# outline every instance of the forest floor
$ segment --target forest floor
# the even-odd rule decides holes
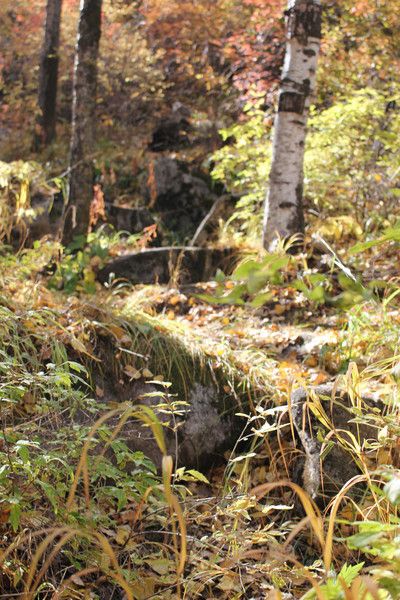
[[[10,597],[11,592],[26,590],[24,598],[134,598],[140,600],[155,598],[300,598],[308,590],[326,584],[323,555],[330,547],[336,571],[350,586],[365,562],[360,550],[346,544],[345,537],[358,530],[354,524],[360,513],[372,522],[380,516],[389,526],[392,516],[383,498],[376,499],[376,490],[367,490],[356,500],[345,497],[338,514],[335,543],[327,528],[332,507],[328,501],[323,514],[293,487],[272,489],[277,482],[290,479],[292,456],[299,452],[286,421],[286,434],[276,435],[276,427],[263,434],[272,401],[279,418],[294,387],[310,387],[339,379],[360,395],[374,392],[384,399],[397,397],[396,367],[400,311],[396,303],[369,301],[340,312],[336,308],[313,304],[290,285],[273,289],[272,300],[262,308],[211,303],[203,299],[215,295],[216,282],[187,286],[140,286],[106,290],[98,287],[95,296],[80,295],[70,296],[48,290],[40,265],[46,259],[29,252],[18,257],[6,254],[2,258],[2,385],[8,399],[3,401],[1,451],[8,467],[0,477],[5,499],[0,505],[1,546],[6,555],[2,598]],[[130,452],[118,438],[118,428],[101,426],[97,432],[100,461],[84,454],[91,426],[110,410],[126,408],[123,399],[108,405],[99,386],[86,390],[87,374],[102,357],[99,348],[106,343],[109,363],[121,362],[121,347],[133,356],[147,353],[154,334],[179,339],[178,360],[183,360],[182,347],[205,356],[216,369],[229,367],[235,376],[227,385],[246,380],[252,436],[245,454],[229,452],[203,473],[182,469],[172,477],[165,462],[162,480],[144,455]],[[376,418],[376,427],[386,427],[385,434],[372,448],[350,447],[349,456],[366,476],[393,462],[397,443],[394,421]],[[136,378],[137,364],[123,362],[115,377]],[[100,448],[111,445],[117,461],[108,461]],[[134,482],[124,469],[128,461],[135,463]],[[370,557],[363,573],[371,573],[378,562]],[[141,368],[138,377],[155,378],[154,372]],[[294,507],[300,498],[308,517]],[[347,562],[355,567],[350,575],[342,570]],[[141,337],[146,318],[152,330]],[[233,284],[228,280],[224,284],[228,293]],[[340,588],[341,582],[334,576],[332,580]],[[89,399],[96,392],[96,403]]]

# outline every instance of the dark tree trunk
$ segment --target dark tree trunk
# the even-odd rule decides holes
[[[60,31],[62,0],[47,0],[45,34],[40,63],[39,87],[38,100],[40,112],[36,124],[34,145],[36,150],[39,150],[53,141],[56,133],[56,104],[59,57]]]
[[[73,88],[72,133],[71,140],[69,186],[69,197],[65,213],[63,239],[64,244],[69,244],[76,235],[87,235],[89,224],[90,207],[93,196],[93,155],[95,140],[96,100],[97,82],[97,64],[101,31],[101,12],[102,0],[81,0],[78,36],[76,49]]]

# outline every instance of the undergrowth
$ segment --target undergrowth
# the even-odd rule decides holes
[[[293,437],[287,402],[291,389],[310,383],[301,371],[280,388],[279,357],[255,349],[250,342],[232,348],[228,338],[212,339],[180,322],[157,313],[141,292],[124,287],[97,291],[97,296],[69,296],[47,288],[43,267],[52,250],[45,246],[15,255],[2,251],[1,347],[0,521],[3,598],[16,593],[25,598],[213,598],[282,597],[334,599],[397,598],[400,571],[397,505],[400,500],[398,438],[398,295],[392,287],[382,299],[370,299],[351,309],[333,352],[335,364],[343,364],[341,385],[352,399],[354,428],[370,425],[377,436],[347,435],[330,427],[322,412],[318,413],[320,442],[324,445],[322,468],[334,441],[345,448],[349,460],[357,464],[358,474],[321,508],[292,480],[292,468],[302,451]],[[130,393],[135,382],[160,386],[162,411],[175,412],[178,402],[187,402],[189,390],[197,379],[216,386],[222,400],[247,423],[240,444],[221,467],[207,473],[212,484],[198,471],[174,467],[166,452],[166,421]],[[163,459],[158,465],[132,447],[124,436],[124,425],[131,422],[152,433]],[[380,410],[371,410],[366,393],[379,399]],[[248,314],[254,319],[259,308],[253,306]],[[286,292],[278,282],[278,297]]]

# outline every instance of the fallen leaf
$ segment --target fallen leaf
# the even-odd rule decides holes
[[[148,369],[146,368],[142,370],[142,376],[146,378],[151,378],[153,377],[153,373]]]
[[[282,304],[276,304],[273,309],[275,314],[277,315],[281,315],[285,313],[286,311],[286,306]]]
[[[134,379],[136,380],[141,378],[141,372],[131,365],[126,365],[124,369],[125,374],[132,379]]]
[[[131,532],[131,528],[128,526],[122,526],[117,528],[117,531],[115,537],[115,542],[119,545],[125,545],[128,540],[130,536]]]

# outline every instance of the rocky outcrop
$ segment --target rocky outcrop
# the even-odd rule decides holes
[[[143,229],[155,223],[154,218],[148,209],[144,208],[135,208],[121,207],[110,203],[106,203],[106,213],[108,222],[118,231],[126,231],[130,233],[139,233],[143,231]]]
[[[142,193],[150,210],[157,212],[165,228],[177,234],[180,239],[191,239],[199,224],[215,202],[217,197],[212,188],[212,181],[206,174],[194,169],[187,164],[167,156],[158,156],[149,163],[147,179],[143,184]]]
[[[193,283],[210,279],[214,276],[218,268],[227,271],[232,266],[236,252],[230,249],[222,249],[187,247],[164,247],[160,248],[148,249],[116,258],[97,274],[100,282],[106,283],[112,275],[115,279],[125,279],[135,284],[168,283],[171,279],[176,277],[180,283]]]
[[[190,142],[189,135],[192,130],[192,126],[190,122],[190,110],[179,102],[175,102],[169,115],[165,116],[159,120],[154,130],[149,148],[154,152],[158,152],[166,150],[178,149],[187,146]]]
[[[193,376],[191,381],[187,381],[186,393],[180,391],[179,400],[184,400],[186,404],[181,404],[178,409],[168,411],[168,402],[163,385],[158,385],[154,382],[147,383],[143,380],[132,381],[129,385],[106,374],[96,376],[96,387],[101,390],[101,402],[114,405],[116,402],[129,401],[134,405],[145,405],[150,407],[163,425],[163,430],[167,451],[175,460],[177,465],[202,469],[206,469],[214,462],[220,460],[224,452],[233,448],[245,424],[244,419],[236,415],[239,409],[238,400],[230,397],[219,387],[218,383],[205,376],[205,371],[193,362]],[[132,450],[142,452],[153,461],[156,466],[161,467],[162,454],[151,430],[136,419],[130,419],[121,431],[120,436]],[[171,400],[176,399],[177,389],[173,384]],[[116,418],[112,427],[117,425],[118,418]]]

